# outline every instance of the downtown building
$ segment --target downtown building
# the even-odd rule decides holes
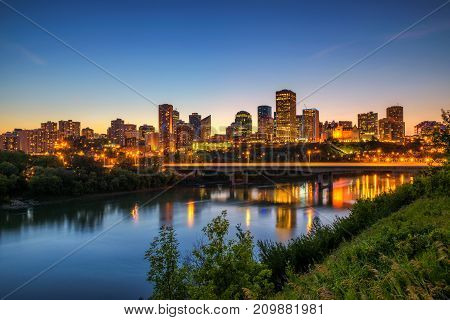
[[[37,133],[36,140],[38,147],[35,149],[43,152],[35,152],[38,153],[50,153],[48,154],[54,153],[56,143],[58,139],[57,122],[48,121],[41,124],[41,132]]]
[[[401,143],[404,141],[405,135],[405,123],[403,117],[403,106],[391,106],[386,109],[386,118],[380,119],[379,122],[379,137],[380,141]]]
[[[257,130],[259,138],[270,141],[272,140],[274,132],[274,120],[272,116],[272,107],[264,105],[262,106],[258,106],[257,112],[258,114],[258,128]]]
[[[287,143],[296,141],[297,130],[296,115],[296,93],[290,90],[284,89],[276,92],[276,140],[281,143]]]
[[[183,151],[183,152],[191,149],[193,144],[194,138],[194,129],[192,125],[183,121],[178,121],[176,129],[176,147],[178,151]]]
[[[125,144],[125,125],[124,120],[123,120],[119,118],[111,121],[111,126],[108,128],[107,133],[108,139],[113,143],[122,146],[126,145]]]
[[[95,136],[94,130],[88,127],[81,129],[81,136],[87,139],[88,140],[93,140]]]
[[[192,127],[194,131],[194,140],[200,140],[201,138],[201,115],[200,115],[197,113],[191,113],[193,114],[189,115],[189,123]]]
[[[374,139],[378,137],[378,113],[373,113],[375,112],[369,111],[371,112],[358,114],[358,128],[360,132],[360,140],[367,141],[373,140]]]
[[[58,136],[59,140],[75,139],[80,137],[80,122],[69,120],[65,121],[61,119],[58,123]]]
[[[211,120],[211,115],[209,115],[201,120],[200,125],[200,139],[203,141],[208,141],[210,138],[212,133]]]
[[[173,118],[173,106],[169,104],[163,104],[159,106],[159,147],[162,151],[167,153],[175,150],[174,130],[173,123],[174,125]]]
[[[234,128],[235,131],[234,136],[242,139],[246,139],[249,138],[252,133],[252,119],[251,114],[245,111],[239,111],[236,115],[235,117]]]
[[[137,129],[137,125],[135,124],[124,124],[124,132],[125,142],[124,146],[132,148],[137,146],[139,141],[139,132]]]
[[[302,128],[301,139],[308,142],[320,142],[320,127],[319,114],[319,110],[312,108],[306,108],[308,109],[303,109],[302,114]]]

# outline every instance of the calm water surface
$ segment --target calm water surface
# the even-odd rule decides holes
[[[144,207],[138,206],[154,196],[158,192],[132,194],[42,206],[27,211],[10,213],[0,212],[0,297],[4,296],[82,244],[103,232],[103,234],[76,253],[9,297],[11,299],[127,299],[148,298],[152,289],[146,278],[148,264],[143,257],[149,244],[162,224],[171,224],[176,230],[183,254],[188,252],[201,237],[201,230],[209,221],[223,210],[227,210],[231,225],[241,224],[245,228],[250,230],[256,239],[270,239],[284,242],[310,231],[314,217],[327,225],[339,217],[345,217],[355,200],[361,197],[372,198],[382,192],[394,189],[401,184],[411,181],[412,176],[405,174],[398,175],[372,174],[349,177],[338,177],[334,179],[332,192],[325,190],[319,192],[315,182],[302,182],[232,188],[226,187],[202,188],[177,188],[166,193]]]

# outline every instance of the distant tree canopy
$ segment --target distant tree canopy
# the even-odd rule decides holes
[[[157,170],[158,166],[152,165],[145,171],[145,175],[136,173],[136,169],[121,164],[111,169],[105,169],[102,164],[91,157],[76,155],[68,157],[66,169],[58,156],[30,156],[20,152],[0,152],[0,202],[19,196],[33,197],[37,196],[41,197],[64,196],[137,190],[156,187],[161,187],[174,182],[176,177],[169,173],[163,173]]]

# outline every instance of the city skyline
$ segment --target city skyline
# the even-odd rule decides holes
[[[105,123],[102,123],[102,127],[106,128],[99,130],[97,127],[86,125],[91,122],[79,118],[66,120],[53,118],[51,119],[39,119],[28,127],[22,125],[5,127],[3,130],[0,126],[0,133],[10,132],[16,129],[20,129],[31,130],[39,127],[39,124],[49,121],[53,122],[70,121],[76,121],[83,124],[80,126],[85,129],[90,129],[94,130],[96,134],[107,134],[111,121],[119,119],[137,125],[149,125],[155,128],[159,128],[159,106],[168,105],[172,106],[173,112],[177,112],[179,119],[189,124],[191,115],[203,116],[197,112],[193,112],[189,114],[181,113],[179,109],[175,106],[169,103],[165,103],[155,107],[156,111],[153,119],[149,121],[140,119],[139,122],[130,121],[130,117],[126,117],[115,116],[114,119],[105,119]],[[258,133],[258,107],[270,107],[272,110],[272,117],[276,112],[276,102],[273,107],[268,104],[256,106],[254,111],[242,108],[230,116],[230,121],[222,120],[221,124],[218,128],[211,125],[212,130],[212,134],[226,134],[226,128],[235,123],[235,116],[241,112],[245,112],[249,114],[253,120],[251,132]],[[401,104],[395,104],[384,107],[382,110],[372,109],[368,109],[362,110],[346,119],[326,118],[321,112],[319,120],[322,123],[335,121],[336,123],[349,121],[358,126],[358,115],[362,114],[371,113],[380,114],[380,121],[384,116],[386,110]],[[415,126],[424,121],[432,121],[441,122],[441,111],[446,109],[441,108],[436,118],[428,116],[419,117],[416,123],[411,123],[409,128],[407,124],[408,115],[404,115],[405,129],[405,134],[408,136],[415,134]],[[302,117],[305,110],[316,110],[320,111],[321,109],[317,107],[305,107],[297,110],[296,109],[297,117]],[[204,116],[211,117],[211,123],[214,123],[214,113]],[[292,91],[288,89],[282,89],[281,91],[285,90]]]
[[[386,107],[399,104],[406,108],[406,134],[412,134],[414,125],[423,120],[440,120],[440,109],[448,109],[450,98],[446,85],[450,79],[448,58],[450,25],[448,21],[450,11],[447,6],[410,30],[388,46],[305,100],[318,87],[397,33],[417,21],[442,3],[434,1],[417,2],[407,10],[399,3],[353,5],[349,3],[337,6],[286,2],[291,10],[280,12],[275,1],[255,6],[249,3],[228,3],[225,8],[219,4],[196,3],[190,7],[182,3],[134,4],[124,12],[121,3],[112,3],[106,10],[99,4],[53,4],[59,11],[58,17],[47,11],[38,10],[39,1],[30,4],[11,0],[12,6],[53,33],[156,103],[154,106],[84,60],[5,6],[0,6],[1,25],[0,38],[0,68],[4,76],[0,81],[1,108],[0,132],[10,131],[17,127],[30,128],[45,120],[75,119],[98,132],[106,132],[110,119],[121,118],[131,123],[158,125],[157,105],[167,103],[178,109],[183,119],[195,111],[203,115],[212,114],[212,128],[226,128],[239,110],[246,110],[256,119],[258,105],[275,106],[273,92],[287,87],[297,93],[298,112],[305,106],[319,109],[323,120],[350,120],[356,123],[358,113],[371,111],[382,113]],[[155,28],[169,11],[174,22],[164,28]],[[115,25],[115,16],[120,14],[127,26]],[[288,48],[282,51],[276,49],[280,45]],[[83,19],[83,26],[77,23],[78,19]]]

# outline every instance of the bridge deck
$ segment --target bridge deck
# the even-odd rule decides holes
[[[230,172],[250,171],[273,170],[284,170],[303,171],[319,173],[322,172],[335,172],[367,171],[371,170],[376,171],[403,171],[420,170],[429,167],[429,164],[416,162],[383,162],[361,163],[339,162],[273,162],[269,163],[263,162],[259,163],[170,163],[162,165],[166,169],[170,169],[182,172],[191,171],[207,171]]]

